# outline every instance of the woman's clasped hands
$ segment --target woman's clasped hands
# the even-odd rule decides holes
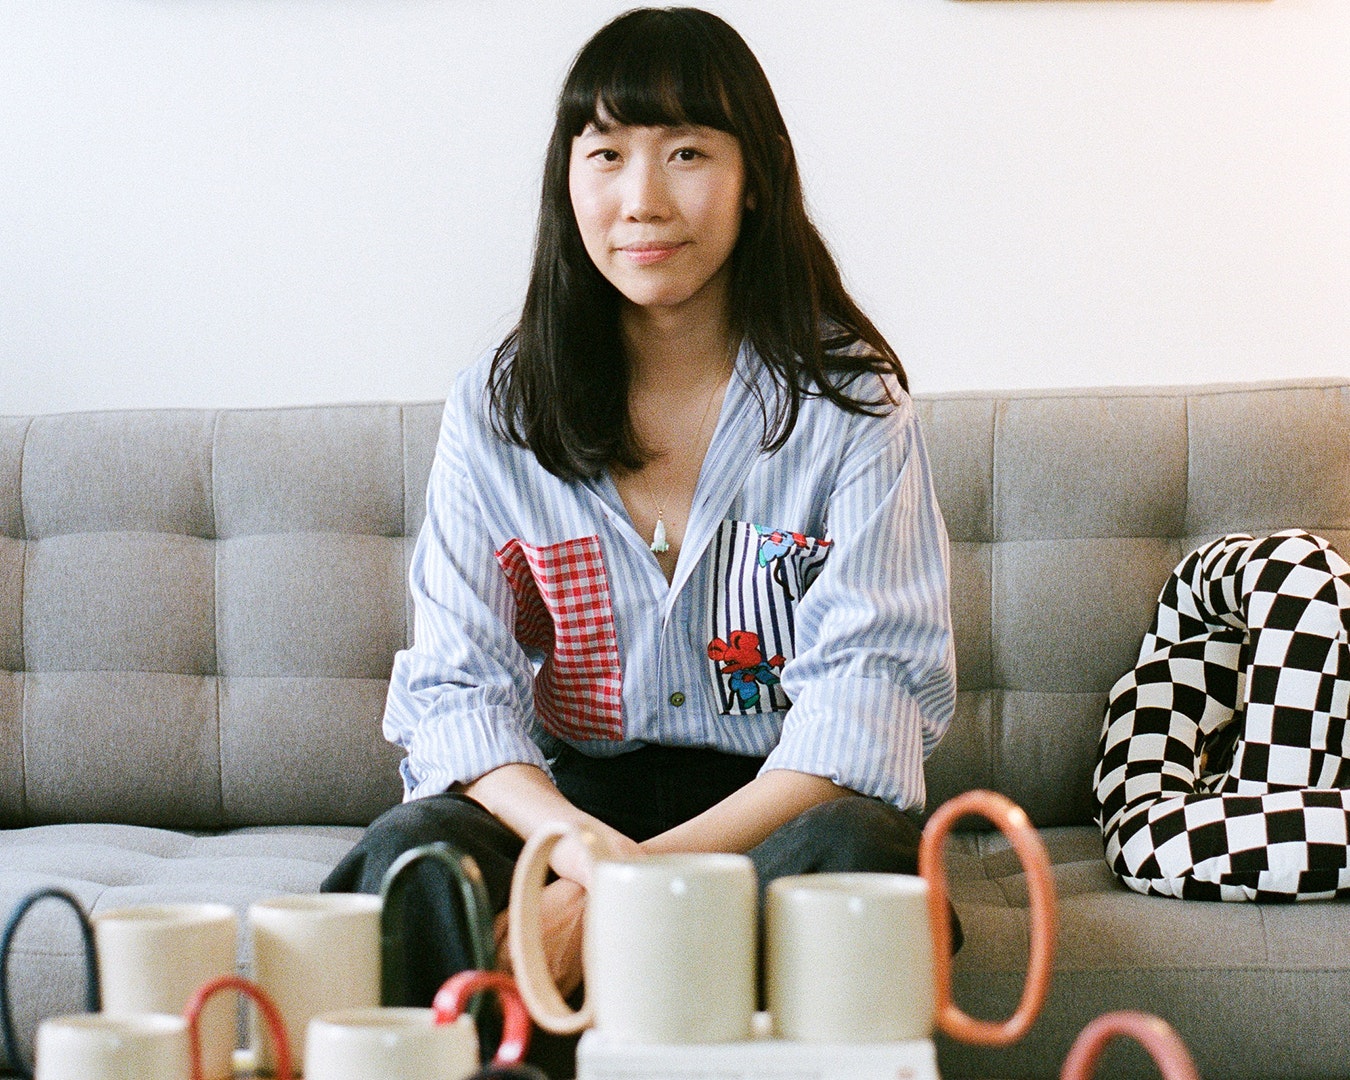
[[[599,821],[590,821],[581,829],[571,831],[558,842],[549,860],[551,870],[558,876],[543,888],[540,901],[540,933],[549,974],[564,997],[568,997],[581,985],[583,973],[583,941],[586,898],[594,863],[597,858],[618,859],[640,858],[644,853],[641,845]],[[512,972],[512,957],[506,945],[512,908],[508,907],[497,916],[494,925],[499,970]]]

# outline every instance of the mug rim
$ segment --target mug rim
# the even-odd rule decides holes
[[[374,1031],[394,1029],[419,1029],[424,1026],[429,1029],[446,1026],[436,1024],[434,1010],[429,1007],[401,1006],[358,1006],[320,1013],[310,1019],[309,1026],[320,1025],[343,1032],[360,1031]],[[455,1023],[469,1015],[464,1013]]]
[[[768,884],[768,892],[775,895],[806,894],[823,897],[850,895],[860,895],[866,898],[910,898],[926,896],[930,890],[927,879],[916,875],[856,871],[858,872],[829,872],[789,876],[775,879]]]
[[[268,913],[310,915],[322,917],[375,913],[380,912],[384,903],[379,895],[354,893],[289,893],[264,898],[253,902],[248,908],[250,915],[257,912]]]
[[[196,902],[186,901],[122,906],[95,913],[90,918],[95,925],[103,923],[178,925],[222,922],[228,919],[237,919],[237,913],[231,905],[215,902]]]
[[[180,1014],[141,1012],[113,1012],[69,1014],[45,1018],[40,1022],[39,1029],[102,1033],[130,1031],[132,1035],[153,1035],[187,1033],[187,1019]]]
[[[753,870],[753,861],[747,856],[742,854],[719,852],[673,852],[629,857],[596,857],[596,867],[606,866],[660,869],[695,867],[710,870],[732,870],[741,871],[747,867]]]

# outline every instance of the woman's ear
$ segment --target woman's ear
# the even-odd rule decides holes
[[[757,203],[755,194],[752,190],[747,190],[745,198],[744,207],[746,211],[755,211]]]

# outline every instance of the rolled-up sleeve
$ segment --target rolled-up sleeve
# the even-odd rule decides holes
[[[488,529],[483,521],[467,449],[470,420],[462,381],[446,405],[427,493],[427,513],[415,546],[409,577],[414,603],[414,645],[396,655],[383,723],[384,736],[407,752],[401,766],[405,800],[442,792],[456,783],[468,782],[501,765],[523,761],[547,769],[545,758],[533,739],[533,665],[512,634],[516,602],[494,554]]]
[[[828,532],[834,548],[819,576],[801,598],[797,615],[796,656],[785,665],[780,678],[791,703],[778,745],[766,760],[765,769],[791,769],[829,778],[839,785],[905,808],[922,808],[925,796],[923,762],[949,726],[955,708],[956,684],[949,586],[949,553],[945,526],[934,495],[925,451],[911,402],[904,396],[887,417],[860,419],[828,504]]]

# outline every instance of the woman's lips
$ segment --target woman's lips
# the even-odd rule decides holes
[[[663,261],[675,254],[685,246],[683,242],[677,243],[643,244],[628,245],[620,249],[624,256],[637,265],[644,266],[652,265]]]

